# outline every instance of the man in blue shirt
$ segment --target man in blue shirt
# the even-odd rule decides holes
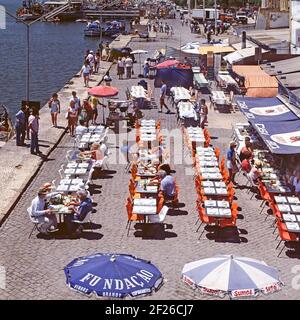
[[[174,199],[175,191],[175,182],[174,178],[170,175],[167,175],[166,171],[162,170],[161,169],[158,173],[158,177],[159,176],[161,180],[160,185],[160,189],[162,190],[165,200],[172,200]]]
[[[81,225],[80,224],[77,228],[75,227],[79,224],[73,221],[75,220],[78,221],[83,221],[86,217],[88,213],[92,211],[92,201],[88,196],[86,190],[81,190],[77,192],[77,194],[80,200],[79,206],[74,208],[74,213],[72,214],[65,215],[64,219],[65,221],[68,233],[72,236],[76,236],[76,237],[80,235],[83,229]]]
[[[167,91],[167,87],[166,83],[162,80],[161,79],[162,86],[161,84],[160,93],[160,112],[162,112],[164,106],[167,110],[166,114],[170,113],[170,111],[166,104],[165,103],[165,99]]]
[[[23,146],[25,145],[24,140],[25,142],[25,137],[26,123],[25,108],[25,106],[22,106],[15,116],[16,118],[15,128],[16,130],[16,145],[19,146]]]

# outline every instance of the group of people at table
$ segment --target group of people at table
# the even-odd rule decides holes
[[[163,148],[161,144],[160,127],[160,123],[153,120],[143,120],[136,127],[136,140],[139,146],[135,159],[131,164],[131,178],[128,186],[130,195],[127,200],[126,206],[128,217],[128,233],[131,221],[152,222],[163,222],[168,209],[164,204],[168,201],[176,202],[178,195],[178,188],[174,178],[171,174],[171,169],[169,164],[165,163]],[[158,142],[157,147],[155,144]]]
[[[293,169],[289,167],[289,162],[284,163],[275,158],[268,150],[264,150],[258,145],[254,145],[255,137],[245,136],[243,142],[238,144],[236,141],[231,141],[229,147],[227,154],[227,166],[229,173],[229,180],[236,184],[235,179],[235,174],[240,171],[246,176],[254,192],[258,192],[264,204],[262,207],[261,213],[266,204],[271,209],[275,218],[274,223],[278,229],[279,235],[282,241],[299,241],[300,225],[300,167],[296,165]]]
[[[170,90],[171,97],[173,106],[175,106],[177,111],[178,117],[186,126],[191,125],[199,125],[203,130],[207,122],[208,112],[208,107],[205,99],[201,98],[197,90],[190,88],[189,90],[183,87],[172,87]]]
[[[108,148],[105,143],[105,139],[107,132],[103,126],[92,126],[86,127],[83,121],[80,121],[79,125],[75,128],[76,138],[79,142],[78,149],[68,151],[66,157],[68,161],[66,168],[62,167],[59,171],[61,179],[57,186],[53,183],[45,183],[39,190],[37,196],[33,200],[31,206],[28,210],[31,219],[35,224],[39,226],[39,231],[45,234],[53,233],[58,231],[58,225],[57,214],[60,220],[64,220],[68,234],[72,237],[76,237],[80,235],[83,229],[82,224],[86,219],[88,214],[92,213],[92,200],[88,188],[92,180],[92,176],[95,169],[102,166],[103,161],[107,155]]]

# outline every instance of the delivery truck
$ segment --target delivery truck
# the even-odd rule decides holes
[[[216,10],[213,8],[206,8],[204,9],[193,9],[192,12],[192,17],[193,19],[201,22],[205,20],[207,21],[211,21],[215,19],[215,12],[217,16],[216,18],[219,19],[219,16],[220,10]]]

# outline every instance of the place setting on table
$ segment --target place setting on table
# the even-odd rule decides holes
[[[154,181],[150,179],[141,179],[136,182],[137,183],[136,188],[136,192],[142,194],[158,194],[159,189],[158,185],[154,185]]]
[[[150,164],[144,165],[140,163],[138,166],[137,175],[137,176],[144,177],[155,177],[157,174],[157,168],[154,166]]]
[[[75,197],[70,195],[58,194],[48,200],[46,207],[47,209],[51,209],[52,212],[59,215],[59,220],[60,224],[62,222],[62,218],[64,215],[71,214],[73,213],[73,209],[78,203],[77,197]]]
[[[197,147],[196,148],[196,154],[200,156],[215,156],[215,152],[213,148],[211,147],[206,147],[208,148],[199,146]]]
[[[102,134],[105,128],[104,126],[100,125],[92,125],[88,127],[88,132],[94,134],[92,133],[97,134]]]
[[[276,193],[280,194],[285,193],[287,194],[292,192],[292,191],[289,186],[287,186],[285,182],[281,180],[268,180],[262,179],[262,181],[266,188],[269,193],[273,193],[276,194]]]
[[[206,172],[202,173],[201,172],[201,176],[203,180],[223,180],[223,177],[221,173],[219,172],[212,173]]]
[[[102,137],[102,135],[97,133],[94,134],[88,133],[84,134],[83,134],[80,140],[80,143],[85,143],[90,144],[96,142],[100,142]]]
[[[218,218],[230,218],[232,217],[232,213],[229,202],[224,200],[219,201],[215,200],[205,200],[204,203],[204,208],[207,215],[211,217]]]

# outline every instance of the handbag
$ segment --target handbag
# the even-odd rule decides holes
[[[69,119],[69,112],[66,112],[65,117],[65,119]]]

